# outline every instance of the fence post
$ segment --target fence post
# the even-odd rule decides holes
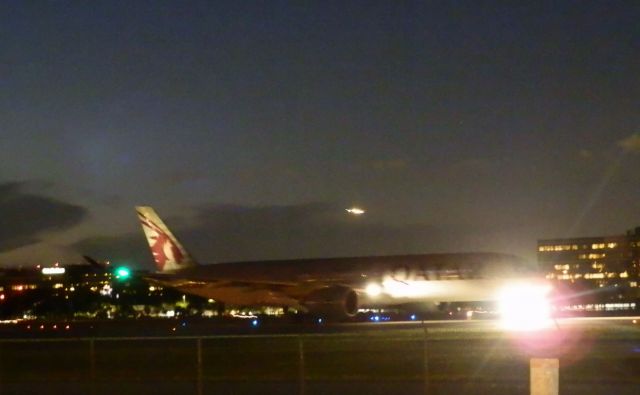
[[[90,370],[89,374],[90,380],[90,394],[96,394],[96,372],[95,349],[95,339],[90,337],[89,342],[89,357],[90,361],[89,362]]]
[[[197,354],[197,395],[203,395],[203,378],[202,355],[202,338],[196,338]]]
[[[2,381],[0,378],[0,393],[1,395],[3,391],[2,385]],[[0,371],[5,371],[3,370],[4,366],[0,365]],[[0,347],[0,356],[3,350],[3,348],[4,347]],[[4,346],[5,343],[0,343],[3,346]],[[2,359],[0,357],[0,363],[1,363]],[[4,375],[0,374],[0,377]]]
[[[530,395],[558,395],[559,391],[559,359],[537,358],[530,358]]]
[[[430,391],[429,372],[429,365],[428,342],[428,329],[423,319],[423,363],[424,385],[424,393],[428,395]]]
[[[304,349],[304,345],[302,336],[300,335],[298,338],[298,373],[299,395],[305,395],[305,366]]]

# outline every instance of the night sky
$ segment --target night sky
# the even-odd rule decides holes
[[[618,234],[640,224],[640,8],[638,1],[537,2],[529,6],[513,2],[458,1],[436,2],[384,1],[252,2],[126,1],[120,2],[2,1],[0,13],[0,266],[80,262],[81,253],[151,269],[151,260],[132,206],[153,205],[197,259],[204,262],[240,260],[442,252],[491,251],[513,253],[535,260],[535,242],[540,238]],[[343,210],[356,204],[368,210],[362,217],[351,216]]]

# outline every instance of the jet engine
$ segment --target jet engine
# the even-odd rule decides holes
[[[341,286],[331,286],[319,289],[312,292],[304,299],[303,306],[307,308],[309,313],[315,315],[334,320],[343,320],[355,316],[358,310],[358,297],[356,292],[352,288]]]

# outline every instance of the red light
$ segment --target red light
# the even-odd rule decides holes
[[[57,329],[57,325],[54,324],[52,328],[55,330]]]
[[[5,295],[4,294],[0,294],[0,300],[4,300],[5,299]]]
[[[66,325],[65,328],[65,330],[69,330],[70,329],[70,325]]]
[[[44,325],[40,325],[40,330],[44,330]]]

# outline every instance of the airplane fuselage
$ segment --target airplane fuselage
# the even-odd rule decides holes
[[[537,277],[525,261],[512,255],[489,253],[462,253],[458,254],[436,254],[343,258],[240,262],[223,263],[195,266],[171,273],[155,276],[156,280],[186,292],[213,299],[241,305],[298,305],[298,301],[315,290],[327,287],[343,287],[353,289],[357,294],[360,306],[391,305],[418,301],[439,302],[482,301],[495,300],[496,290],[508,283]],[[373,287],[380,292],[370,292]]]

